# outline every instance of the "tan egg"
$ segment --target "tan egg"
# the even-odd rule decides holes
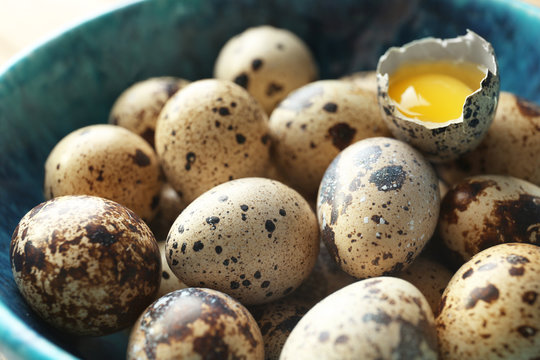
[[[437,359],[437,339],[433,314],[428,303],[420,291],[406,281],[390,277],[381,277],[356,282],[332,294],[313,307],[298,323],[285,343],[280,360],[326,359]]]
[[[540,244],[540,188],[526,181],[503,175],[479,175],[468,178],[457,184],[447,193],[442,202],[438,228],[439,237],[461,262],[461,264],[480,251],[501,243],[518,242]]]
[[[263,107],[267,114],[271,113],[275,106],[293,90],[317,79],[318,75],[317,66],[308,47],[299,37],[287,30],[268,26],[260,26],[250,28],[230,39],[222,48],[215,63],[214,74],[215,78],[233,81],[248,90]]]
[[[291,293],[295,289],[307,278],[315,263],[319,248],[319,235],[316,218],[308,203],[294,190],[278,182],[261,178],[244,178],[221,184],[202,195],[194,201],[182,212],[173,225],[168,237],[166,247],[168,262],[173,272],[188,286],[204,286],[227,293],[245,304],[258,304],[273,301]]]
[[[45,171],[44,192],[47,200],[58,196],[83,194],[103,197],[117,202],[131,209],[146,221],[150,221],[154,216],[159,206],[159,194],[162,184],[162,177],[157,157],[152,147],[141,137],[122,127],[111,125],[92,125],[74,131],[66,136],[53,148],[45,163]]]
[[[396,275],[398,277],[409,282],[419,289],[428,302],[434,314],[438,313],[439,306],[442,295],[448,283],[452,277],[453,273],[443,265],[426,257],[421,256],[416,259],[410,267]]]
[[[190,82],[181,78],[169,77],[156,77],[141,81],[134,84],[122,92],[115,102],[109,115],[109,123],[126,128],[131,131],[144,138],[150,145],[154,146],[155,130],[156,125],[159,114],[167,100],[175,93]]]
[[[293,329],[300,320],[310,308],[308,304],[294,297],[288,296],[286,298],[270,303],[254,307],[250,310],[258,324],[264,341],[265,355],[265,360],[278,360],[284,344]]]
[[[440,179],[439,178],[439,183],[440,195],[441,199],[445,196],[449,189],[448,185],[443,181]]]
[[[531,182],[536,185],[540,186],[540,142],[538,138],[540,131],[540,106],[508,92],[500,92],[499,103],[494,119],[483,140],[477,148],[452,162],[437,165],[437,171],[442,178],[450,184],[454,184],[468,176],[483,174],[497,174],[513,176]]]
[[[265,175],[269,160],[269,150],[268,123],[266,115],[260,106],[243,88],[229,81],[210,79],[193,82],[174,95],[167,103],[161,112],[156,129],[156,150],[168,181],[187,203],[214,186],[236,178]]]
[[[165,241],[159,241],[158,244],[161,257],[162,268],[161,277],[161,281],[159,289],[156,298],[158,298],[168,293],[178,290],[183,289],[187,287],[181,280],[177,278],[171,270],[167,262],[166,256]]]
[[[539,305],[540,283],[540,247],[528,244],[501,244],[480,252],[463,265],[452,278],[444,293],[437,322],[437,328],[441,359],[511,359],[515,360],[536,358],[540,352],[540,309]]]
[[[160,194],[158,212],[149,225],[155,236],[158,241],[163,241],[165,240],[172,225],[181,212],[187,205],[178,193],[174,190],[170,184],[166,183],[162,186]]]
[[[342,151],[333,161],[326,171],[319,190],[317,212],[322,238],[331,255],[342,270],[355,277],[360,278],[394,274],[406,268],[421,251],[434,232],[438,218],[440,202],[438,180],[431,166],[418,151],[405,143],[395,139],[379,137],[361,140]]]
[[[361,71],[350,74],[340,78],[340,80],[347,81],[351,82],[358,87],[371,92],[377,95],[377,77],[375,69],[370,71]]]
[[[130,336],[127,351],[127,359],[247,359],[260,360],[264,359],[264,350],[263,341],[259,328],[250,313],[239,303],[232,298],[222,293],[210,289],[194,288],[186,288],[165,295],[156,301],[143,312],[133,329]]]
[[[308,84],[296,90],[284,99],[272,113],[269,123],[273,157],[281,171],[286,177],[289,184],[307,197],[314,197],[327,167],[337,154],[352,143],[365,138],[391,135],[382,119],[375,94],[358,88],[348,82],[336,80],[323,80]]]
[[[12,236],[10,251],[11,266],[16,284],[29,305],[47,322],[64,331],[79,335],[106,335],[131,325],[141,313],[154,299],[159,287],[161,268],[158,247],[149,228],[135,213],[120,204],[98,197],[80,195],[58,197],[40,204],[28,212],[20,221]]]

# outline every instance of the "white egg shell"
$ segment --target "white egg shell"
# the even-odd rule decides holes
[[[335,158],[325,173],[319,190],[317,211],[322,238],[330,253],[341,269],[353,276],[360,278],[394,274],[406,268],[421,251],[434,232],[439,212],[440,198],[437,178],[431,166],[419,152],[404,142],[395,139],[382,137],[364,139],[348,147]]]
[[[264,359],[264,350],[262,337],[256,322],[246,308],[232,298],[215,290],[199,288],[188,288],[169,293],[158,299],[144,311],[133,328],[129,340],[127,351],[127,360],[138,359],[144,360],[159,359],[247,359],[260,360]]]
[[[350,285],[327,297],[311,309],[298,323],[291,333],[284,346],[280,360],[320,359],[437,359],[437,341],[434,318],[430,306],[419,290],[405,280],[389,277],[380,277],[360,281]]]
[[[169,232],[166,247],[168,262],[173,272],[187,285],[208,287],[227,293],[245,304],[257,304],[269,302],[288,295],[307,278],[314,266],[319,249],[319,234],[316,217],[309,205],[296,191],[278,182],[261,178],[244,178],[231,181],[215,187],[194,200],[179,216]]]
[[[500,83],[498,66],[492,46],[485,40],[470,30],[466,35],[450,39],[444,39],[426,38],[412,42],[400,48],[390,48],[380,59],[377,67],[378,95],[381,112],[388,127],[395,137],[409,143],[421,151],[431,162],[442,162],[454,159],[478,146],[485,135],[493,119],[497,108]],[[481,87],[466,98],[461,117],[443,123],[429,122],[407,117],[400,113],[395,103],[388,95],[389,76],[404,63],[411,63],[421,61],[435,61],[438,60],[464,61],[482,65],[487,68],[487,74],[481,82]]]
[[[534,245],[513,243],[494,246],[479,253],[462,266],[453,276],[443,295],[440,314],[436,319],[441,359],[472,359],[534,359],[540,354],[540,276],[540,247]]]

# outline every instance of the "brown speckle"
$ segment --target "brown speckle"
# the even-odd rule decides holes
[[[135,164],[140,167],[144,167],[150,165],[151,160],[150,159],[142,150],[138,149],[136,149],[135,155],[130,155],[130,156]]]
[[[346,148],[346,147],[350,145],[356,133],[356,129],[351,127],[348,123],[339,123],[328,129],[328,133],[331,139],[332,139],[332,143],[337,149],[342,150]]]
[[[522,297],[522,301],[530,305],[534,305],[535,302],[537,298],[537,293],[533,291],[528,291],[524,293]]]
[[[485,287],[477,287],[471,291],[465,305],[465,309],[470,309],[474,307],[477,302],[481,300],[487,303],[491,303],[495,301],[499,298],[499,291],[493,284],[489,284]]]
[[[257,58],[258,59],[254,59],[251,64],[252,70],[255,71],[259,70],[263,64],[263,62],[262,60]]]

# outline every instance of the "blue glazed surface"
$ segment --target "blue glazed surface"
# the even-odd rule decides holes
[[[467,28],[476,32],[492,43],[498,57],[501,75],[501,88],[540,103],[540,10],[520,2],[499,0],[453,1],[436,0],[414,1],[343,0],[339,1],[283,0],[266,1],[246,0],[155,0],[138,2],[100,16],[71,29],[30,51],[0,72],[0,353],[31,359],[59,359],[74,356],[88,358],[125,358],[126,332],[100,338],[76,338],[53,329],[39,319],[24,302],[13,282],[9,259],[9,246],[11,235],[19,220],[27,211],[42,201],[43,164],[52,147],[70,131],[89,124],[106,122],[111,105],[120,92],[134,82],[151,76],[168,75],[179,76],[193,80],[212,76],[213,64],[219,50],[228,38],[250,26],[267,24],[290,29],[306,41],[313,51],[320,67],[322,78],[334,78],[357,70],[374,69],[379,56],[389,47],[427,36],[450,37],[464,34]]]

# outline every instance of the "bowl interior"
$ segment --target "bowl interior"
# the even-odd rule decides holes
[[[379,57],[389,46],[397,46],[425,36],[454,37],[471,29],[492,43],[497,55],[501,74],[501,88],[534,101],[540,102],[540,13],[538,9],[520,2],[499,0],[449,1],[438,0],[414,1],[343,0],[337,1],[285,0],[261,1],[245,0],[158,0],[137,2],[80,24],[30,51],[0,72],[0,285],[0,308],[14,317],[0,323],[0,334],[7,334],[0,346],[20,355],[35,358],[58,358],[57,354],[45,351],[40,342],[26,343],[27,350],[16,349],[13,331],[17,321],[22,322],[21,332],[36,333],[67,353],[86,358],[125,357],[126,331],[111,336],[98,338],[79,338],[61,333],[41,321],[20,296],[12,277],[9,256],[9,246],[12,233],[21,217],[33,207],[42,201],[43,165],[49,152],[62,137],[76,128],[96,123],[105,123],[113,102],[120,92],[134,82],[153,76],[172,75],[194,80],[211,77],[214,63],[221,46],[232,36],[251,26],[268,24],[289,29],[305,40],[312,50],[319,65],[321,78],[335,78],[355,71],[375,68]]]

